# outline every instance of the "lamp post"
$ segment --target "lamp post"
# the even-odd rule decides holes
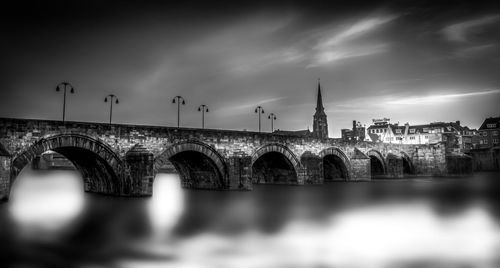
[[[112,94],[110,94],[106,96],[104,102],[108,102],[108,96],[110,100],[110,115],[109,124],[113,123],[112,122],[112,113],[113,103],[113,99],[115,99],[115,103],[118,104],[119,102],[118,98],[114,95]]]
[[[181,99],[182,101],[182,105],[185,105],[185,101],[181,96],[177,96],[173,98],[172,103],[174,103],[175,104],[177,99],[178,109],[178,113],[176,114],[178,114],[177,118],[178,120],[177,119],[178,126],[177,126],[179,129],[180,125],[180,109]]]
[[[261,132],[261,114],[264,114],[264,111],[262,107],[261,106],[257,106],[255,110],[255,113],[258,113],[259,123],[259,132]]]
[[[273,133],[273,123],[277,118],[275,114],[274,113],[270,113],[268,116],[268,119],[272,120],[271,121],[271,133]]]
[[[202,113],[202,129],[204,129],[204,113],[206,112],[208,113],[209,111],[208,106],[207,106],[203,104],[198,107],[198,111],[201,111]]]
[[[56,86],[56,91],[58,92],[61,90],[63,90],[63,116],[62,120],[64,124],[65,120],[65,116],[66,102],[66,91],[68,87],[70,89],[70,93],[72,94],[76,91],[74,91],[74,87],[68,82],[62,82]]]

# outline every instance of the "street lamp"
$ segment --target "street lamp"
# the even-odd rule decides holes
[[[106,96],[104,102],[108,102],[108,96],[110,100],[110,115],[109,124],[113,123],[112,122],[112,113],[113,103],[113,99],[115,99],[115,103],[118,104],[119,102],[118,98],[114,95],[112,94],[110,94]]]
[[[261,106],[257,106],[255,110],[255,113],[258,113],[259,117],[258,116],[259,120],[259,132],[261,132],[261,114],[264,114],[264,111],[262,107]]]
[[[66,102],[66,91],[68,87],[70,89],[70,93],[72,94],[75,92],[73,87],[70,83],[66,82],[62,82],[56,86],[56,91],[58,92],[61,90],[63,90],[63,118],[62,120],[64,124],[65,120],[65,116]]]
[[[185,105],[185,101],[181,96],[177,96],[173,98],[172,103],[176,104],[176,100],[177,98],[178,110],[178,117],[177,115],[178,129],[180,126],[180,109],[181,99],[182,101],[182,105]]]
[[[272,120],[271,121],[271,133],[273,133],[273,123],[277,118],[275,114],[274,113],[270,113],[268,116],[268,119]]]
[[[207,106],[203,104],[198,107],[198,111],[201,111],[202,113],[202,129],[204,129],[204,113],[206,112],[208,113],[209,111],[208,106]]]

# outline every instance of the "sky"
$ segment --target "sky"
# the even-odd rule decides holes
[[[275,129],[290,130],[312,129],[312,118],[315,111],[318,77],[321,82],[324,106],[328,119],[330,137],[340,137],[340,128],[352,128],[352,119],[369,126],[375,118],[390,118],[393,123],[422,124],[439,121],[461,121],[463,125],[477,129],[486,117],[500,116],[500,4],[477,1],[363,1],[285,2],[270,4],[265,1],[201,3],[189,0],[178,5],[164,2],[78,1],[19,1],[1,6],[0,17],[2,38],[0,44],[0,117],[48,119],[61,120],[64,95],[54,89],[60,82],[67,81],[75,87],[75,94],[67,94],[66,121],[105,122],[109,121],[109,103],[103,102],[106,95],[115,93],[120,103],[113,106],[113,123],[177,126],[177,105],[172,103],[173,96],[181,95],[187,103],[180,107],[181,127],[201,127],[201,114],[197,109],[203,103],[210,108],[205,115],[205,128],[258,130],[258,116],[254,111],[257,106],[263,106],[262,131],[270,131],[269,113],[276,113]]]

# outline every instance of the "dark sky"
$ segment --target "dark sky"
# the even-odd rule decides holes
[[[210,111],[206,116],[206,127],[215,128],[256,130],[259,124],[254,109],[258,104],[264,107],[263,130],[268,131],[271,127],[266,115],[271,112],[277,114],[276,128],[293,130],[311,128],[315,104],[317,79],[321,78],[324,99],[331,137],[339,137],[341,128],[350,128],[352,119],[369,125],[373,118],[389,117],[394,122],[416,124],[432,122],[461,120],[463,124],[478,128],[486,116],[500,116],[500,8],[499,4],[477,1],[389,1],[385,2],[329,1],[304,4],[296,2],[281,4],[222,2],[203,5],[193,1],[181,4],[105,1],[17,1],[15,6],[2,4],[1,11],[0,117],[60,119],[62,112],[62,94],[54,89],[59,82],[68,81],[75,87],[76,93],[67,97],[67,120],[107,122],[109,114],[109,103],[103,103],[105,95],[112,93],[119,97],[120,103],[113,109],[113,121],[120,123],[147,124],[176,126],[177,108],[171,99],[178,94],[186,98],[186,105],[181,107],[181,126],[200,127],[201,115],[196,108],[201,104],[208,104]]]

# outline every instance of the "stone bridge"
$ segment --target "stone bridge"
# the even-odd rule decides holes
[[[49,150],[57,152],[66,157],[82,175],[85,191],[120,196],[148,196],[152,194],[152,187],[155,175],[170,165],[180,174],[182,186],[186,188],[221,190],[251,190],[253,184],[286,184],[291,185],[320,184],[330,181],[362,181],[374,178],[402,178],[406,176],[438,176],[470,173],[472,169],[470,157],[447,154],[445,144],[423,145],[403,145],[372,143],[347,144],[334,139],[321,140],[309,137],[243,131],[165,127],[153,126],[92,123],[0,118],[0,198],[7,199],[18,174],[37,157]]]

